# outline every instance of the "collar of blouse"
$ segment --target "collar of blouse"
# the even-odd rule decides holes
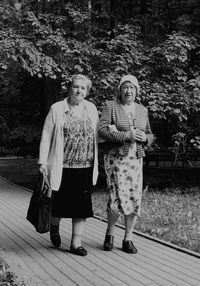
[[[70,111],[73,115],[81,117],[83,114],[84,106],[85,108],[84,100],[79,103],[81,104],[75,105],[71,105],[68,100],[68,98],[65,98],[64,101],[64,108],[65,112],[68,111]]]

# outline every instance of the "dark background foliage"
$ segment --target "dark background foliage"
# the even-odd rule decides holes
[[[30,154],[37,156],[39,139],[44,118],[52,103],[66,96],[67,86],[70,76],[76,73],[82,73],[88,75],[94,83],[89,97],[97,106],[100,113],[105,100],[116,96],[118,81],[123,74],[131,73],[138,77],[141,87],[141,92],[138,100],[148,107],[153,131],[157,139],[154,148],[160,149],[164,146],[189,146],[198,149],[199,144],[200,66],[200,4],[199,0],[181,1],[170,0],[160,1],[140,0],[136,1],[92,0],[77,1],[37,0],[31,1],[3,0],[0,4],[0,121],[1,136],[0,141],[1,147],[12,148],[21,155]]]

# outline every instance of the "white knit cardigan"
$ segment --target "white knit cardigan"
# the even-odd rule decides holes
[[[64,117],[65,112],[70,109],[65,98],[64,100],[57,102],[51,106],[51,108],[45,120],[41,138],[39,153],[39,157],[38,164],[43,164],[47,165],[48,175],[49,181],[52,189],[56,191],[59,189],[61,182],[63,166],[63,147],[64,137],[63,133]],[[87,100],[83,100],[83,101],[88,112],[88,116],[90,117],[94,134],[94,140],[95,144],[94,153],[93,179],[93,185],[95,185],[97,181],[98,175],[98,154],[97,131],[97,126],[99,119],[98,113],[95,105]]]

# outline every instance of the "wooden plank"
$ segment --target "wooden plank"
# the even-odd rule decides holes
[[[101,279],[94,274],[92,278],[91,272],[81,265],[80,260],[84,265],[84,258],[78,256],[78,264],[80,264],[75,266],[73,270],[73,259],[70,260],[68,254],[66,250],[62,253],[60,250],[45,248],[45,244],[39,243],[40,239],[39,235],[37,239],[33,238],[29,235],[23,231],[23,227],[20,227],[20,223],[16,221],[13,224],[11,221],[7,220],[9,223],[9,228],[11,228],[15,238],[15,241],[21,240],[20,244],[22,248],[28,245],[31,250],[29,250],[29,255],[33,257],[37,261],[41,260],[41,257],[46,260],[41,262],[42,265],[47,264],[46,266],[49,267],[46,262],[47,261],[51,262],[58,270],[66,275],[68,272],[69,277],[73,279],[79,285],[92,285],[85,277],[91,280],[99,285],[101,285],[103,277]],[[104,281],[104,285],[111,285]],[[15,219],[12,216],[11,220]],[[58,253],[58,255],[55,254]]]
[[[184,267],[183,271],[187,270],[191,271],[195,274],[200,274],[200,263],[197,263],[197,258],[175,250],[165,246],[165,245],[155,243],[155,242],[144,238],[137,235],[134,235],[134,240],[136,243],[138,247],[139,244],[139,251],[143,251],[145,253],[143,254],[148,253],[151,255],[156,253],[156,257],[163,257],[163,255],[166,257],[165,260],[167,262],[173,263],[182,267]],[[95,234],[96,232],[98,237],[102,232],[102,228],[101,226],[97,228],[96,227],[96,223],[93,219],[93,221],[89,223],[89,227],[94,230],[95,228]],[[115,240],[117,239],[117,241],[123,236],[119,236],[117,231],[116,235]]]
[[[0,243],[0,256],[6,261],[9,266],[8,271],[12,273],[18,273],[20,277],[15,277],[15,282],[20,285],[24,285],[22,284],[29,285],[31,286],[37,284],[39,286],[47,285],[46,282],[50,278],[43,275],[42,277],[46,279],[41,280],[38,276],[38,273],[33,271],[34,266],[32,263],[30,268],[26,260],[24,259],[24,255],[21,259],[21,257],[17,255],[16,249],[17,247],[14,242],[13,242],[6,236],[7,237],[2,237],[3,233],[2,228],[0,223],[1,234]],[[60,284],[53,284],[57,286]],[[47,274],[44,271],[43,274]]]
[[[180,257],[181,258],[181,262],[182,261],[184,257],[183,256],[182,254],[177,254],[179,255],[176,255],[175,259],[176,257],[176,259]],[[156,248],[161,249],[163,249],[163,247],[158,244],[156,244]],[[152,244],[152,241],[148,241],[149,244],[154,245],[155,245],[154,241]],[[171,250],[172,249],[167,248],[168,250],[169,253]],[[173,251],[173,255],[175,253],[175,254],[179,252],[175,252],[172,250]],[[141,240],[142,239],[139,239],[139,244]],[[189,256],[187,255],[186,255],[187,257]],[[192,257],[191,258],[192,260]]]
[[[133,279],[129,280],[130,286],[132,284],[132,280]],[[145,278],[142,277],[142,274],[141,277],[141,278],[144,282]],[[115,278],[115,283],[116,285],[117,278]],[[125,280],[127,280],[127,277],[125,277]],[[120,273],[120,278],[122,276]],[[110,278],[110,272],[109,275],[108,275]],[[137,276],[137,275],[138,274],[134,275]],[[105,277],[105,272],[104,275]],[[108,270],[110,271],[110,269]],[[118,272],[118,270],[116,271]],[[116,274],[118,275],[118,273]],[[94,262],[94,261],[93,260],[93,262]],[[107,269],[107,266],[106,267]],[[126,274],[127,274],[127,273],[126,272]],[[146,281],[145,280],[145,282],[146,282]]]
[[[117,279],[116,277],[114,280],[114,284],[116,285]],[[130,285],[132,284],[132,279],[129,281]],[[110,273],[108,273],[109,278],[110,277]],[[105,272],[103,274],[105,277]],[[124,278],[127,280],[127,277]],[[143,278],[142,278],[143,280],[145,279]],[[119,284],[122,285],[122,283]],[[122,276],[121,274],[120,276]],[[70,228],[71,228],[71,227],[70,226]],[[110,272],[110,269],[109,270]],[[118,271],[117,270],[117,272],[118,272]],[[118,275],[118,274],[117,273],[117,275]],[[138,285],[139,285],[139,284],[138,283]],[[140,283],[140,285],[141,285],[141,284]]]
[[[141,280],[143,280],[141,281],[147,283],[147,280],[146,282],[147,279],[145,281],[145,277],[143,277],[143,273],[139,276],[141,276],[140,279]],[[138,277],[138,274],[136,273],[134,273],[135,280],[137,275]],[[111,264],[112,266],[113,262],[112,260],[110,264]],[[120,269],[117,269],[118,272]],[[104,261],[104,257],[103,255],[103,259]],[[127,274],[127,270],[125,273]],[[70,226],[70,228],[71,228],[71,227]],[[70,238],[69,237],[69,239],[70,239]],[[93,262],[94,262],[94,261],[93,260]],[[143,272],[143,271],[142,270],[142,272]],[[121,276],[121,275],[120,274],[120,276]],[[151,274],[151,276],[152,276],[152,275]],[[130,282],[131,284],[131,281]]]
[[[108,273],[106,273],[106,271],[102,272],[101,269],[102,268],[105,270],[107,270],[107,264],[104,268],[101,264],[98,269],[101,274],[102,278],[109,280],[112,286],[113,285],[131,285],[133,280],[128,279],[126,276],[121,273],[115,273],[115,271],[110,268]],[[60,265],[60,261],[54,257],[51,258],[50,250],[46,256],[45,256],[43,248],[44,247],[38,247],[38,242],[33,239],[31,243],[31,237],[26,238],[26,233],[23,234],[23,239],[25,244],[30,244],[30,246],[36,250],[37,248],[37,252],[41,253],[42,256],[46,259],[50,260],[54,262],[57,267],[58,265],[60,270],[64,268]],[[19,224],[16,220],[12,225],[13,216],[12,218],[9,222],[9,226],[11,226],[14,233],[19,236],[22,232],[22,228],[21,230]],[[81,265],[76,265],[76,269],[78,269],[78,271],[77,275],[80,274],[80,266]],[[84,258],[77,257],[77,258],[77,262],[80,264],[80,259],[86,259]],[[135,285],[145,285],[143,284],[139,284],[136,280]],[[123,282],[124,280],[128,282],[130,284],[124,284]],[[123,281],[118,279],[122,277],[123,277]],[[34,256],[30,250],[30,255]],[[75,255],[69,254],[73,257],[76,257]],[[92,261],[92,265],[94,263],[93,259]],[[78,282],[79,284],[77,285],[83,285]],[[110,275],[112,271],[113,275]],[[84,282],[84,285],[86,285],[86,282]],[[65,259],[68,260],[68,257]],[[70,238],[69,236],[69,240],[70,242]],[[15,240],[16,238],[16,236],[15,235]],[[66,250],[65,253],[67,253]],[[86,275],[86,274],[87,273],[83,274]]]
[[[146,247],[147,249],[147,251],[143,249],[141,247],[141,251],[139,250],[141,254],[141,252],[142,250],[143,262],[145,257],[146,262],[148,258],[148,264],[150,261],[152,266],[153,262],[155,265],[154,260],[157,264],[158,261],[158,266],[156,265],[155,264],[156,268],[161,264],[165,266],[165,270],[168,269],[166,266],[171,268],[170,271],[173,272],[174,272],[174,268],[176,269],[178,274],[180,275],[179,272],[181,272],[181,276],[183,277],[186,273],[186,282],[188,279],[187,275],[188,276],[193,278],[196,278],[197,282],[194,280],[194,285],[198,285],[200,277],[200,272],[196,269],[198,268],[194,269],[193,268],[198,265],[199,268],[199,261],[197,258],[193,264],[191,264],[190,258],[187,262],[185,259],[185,263],[180,263],[179,261],[179,265],[177,265],[176,260],[172,259],[171,260],[170,262],[166,260],[170,257],[170,255],[167,251],[169,248],[165,247],[164,247],[166,250],[166,257],[164,263],[162,262],[163,258],[163,256],[155,250],[154,254],[153,256],[153,252],[149,254],[148,249],[148,244],[146,245],[147,246],[143,245],[143,248]],[[189,254],[187,257],[191,258],[190,257]],[[189,268],[188,270],[188,265],[190,265]],[[174,251],[177,253],[180,253],[176,251]],[[146,240],[147,242],[149,241],[147,240]],[[184,256],[186,256],[185,253]],[[164,267],[162,266],[161,266],[162,268]]]
[[[54,285],[61,285],[60,283],[56,283],[52,276],[47,273],[43,268],[39,267],[38,268],[38,263],[32,259],[30,255],[29,255],[16,243],[14,239],[13,239],[9,236],[7,231],[3,228],[6,226],[2,226],[1,224],[1,233],[5,236],[3,237],[4,243],[1,243],[1,246],[8,254],[5,259],[8,263],[13,256],[18,260],[19,266],[20,267],[24,267],[25,263],[29,270],[28,272],[28,276],[32,277],[31,278],[32,283],[35,285],[38,283],[42,285],[50,285],[50,281],[54,281],[55,282],[51,284]],[[10,250],[14,253],[10,256]],[[20,263],[19,259],[20,259],[24,262]],[[5,244],[6,242],[6,246],[5,248]],[[17,274],[19,274],[18,271]]]
[[[0,221],[1,235],[0,246],[6,248],[10,257],[17,257],[21,263],[27,265],[26,269],[30,269],[34,275],[37,273],[38,277],[37,283],[43,279],[44,285],[55,286],[59,285],[68,286],[67,280],[72,285],[88,286],[93,285],[99,286],[116,285],[122,286],[129,285],[140,286],[145,285],[152,286],[161,285],[172,286],[176,285],[185,286],[193,285],[195,286],[200,285],[200,267],[199,260],[195,257],[180,252],[137,235],[134,235],[134,240],[139,250],[138,255],[130,255],[121,251],[121,242],[124,234],[124,230],[118,227],[116,228],[115,239],[115,249],[111,252],[106,252],[102,250],[102,245],[104,238],[106,227],[106,223],[100,220],[93,218],[88,219],[86,225],[83,240],[89,255],[83,258],[69,253],[69,249],[71,237],[71,219],[63,219],[61,222],[61,230],[62,242],[61,249],[56,249],[50,246],[49,234],[39,235],[25,218],[31,194],[20,188],[0,180],[0,199],[1,203],[0,212]],[[3,243],[7,240],[7,246]]]
[[[43,273],[42,276],[40,271],[41,269],[50,275],[51,279],[59,283],[59,285],[66,285],[63,283],[66,283],[71,286],[78,285],[70,280],[67,276],[63,275],[62,271],[60,271],[40,254],[39,252],[32,247],[21,238],[16,235],[15,232],[4,226],[3,225],[2,230],[6,235],[14,244],[18,246],[18,250],[23,256],[31,258],[30,259],[30,264],[34,266],[35,264],[35,268],[34,270],[42,281],[43,279]],[[70,278],[73,278],[74,274],[70,272]]]
[[[180,255],[176,255],[175,259],[176,257],[176,259],[180,257],[182,262],[183,258],[183,255],[179,254]],[[156,247],[159,248],[160,246],[161,245],[157,244]],[[168,252],[170,252],[171,249],[168,248]],[[174,252],[172,249],[173,253],[177,253],[178,252]],[[151,242],[150,240],[149,243],[150,245],[151,243]],[[155,245],[155,243],[154,243],[151,245]],[[187,254],[186,256],[188,256]],[[140,243],[140,240],[139,241]],[[161,247],[161,249],[162,249],[162,248]],[[192,260],[192,257],[191,258]]]
[[[108,253],[103,254],[103,256],[108,256],[112,257],[110,256],[114,254],[117,256],[112,258],[113,260],[110,264],[113,264],[116,260],[118,264],[121,271],[123,271],[122,266],[123,266],[123,264],[125,269],[129,268],[129,274],[132,275],[132,278],[135,277],[135,273],[145,276],[150,279],[151,279],[156,283],[163,283],[163,279],[168,281],[168,285],[174,285],[180,283],[179,285],[188,285],[188,283],[183,283],[185,282],[181,279],[175,277],[177,276],[169,275],[162,266],[160,268],[160,261],[156,261],[156,265],[152,265],[151,260],[147,262],[141,255],[126,255],[128,254],[122,252],[121,249],[119,252],[119,246],[118,248],[116,244],[116,248],[111,252],[113,253],[106,254]],[[90,239],[87,239],[88,235],[87,234],[84,241],[87,242],[87,247],[89,250],[90,246]],[[95,254],[96,258],[100,256],[100,253],[98,249]],[[109,261],[108,257],[107,257],[105,262],[109,263]]]

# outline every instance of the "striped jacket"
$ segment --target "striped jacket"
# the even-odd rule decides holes
[[[130,131],[131,125],[130,125],[128,117],[125,112],[122,106],[118,102],[117,100],[107,101],[105,107],[102,112],[98,127],[98,136],[107,142],[110,142],[109,147],[108,152],[114,154],[118,154],[124,156],[128,154],[129,149],[131,142],[126,140],[127,136],[127,132]],[[143,143],[136,143],[137,151],[137,158],[145,157],[144,147],[151,144],[153,140],[153,136],[151,130],[149,122],[148,111],[143,105],[135,103],[135,115],[134,126],[142,131],[146,134],[147,138],[147,142]],[[108,127],[115,124],[117,131],[110,131]]]

